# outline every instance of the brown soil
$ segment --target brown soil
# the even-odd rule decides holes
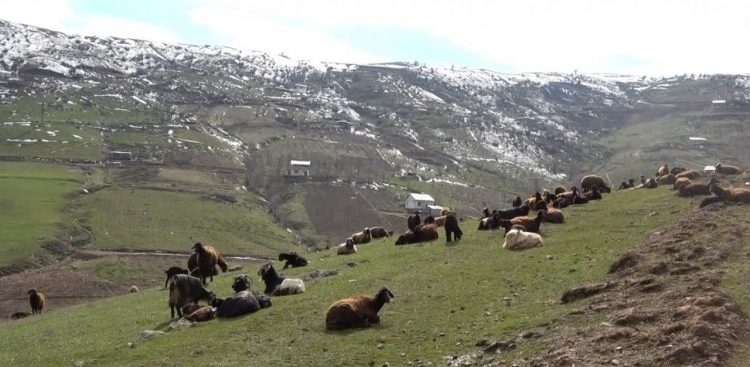
[[[719,289],[723,276],[722,265],[729,259],[740,256],[744,242],[745,224],[742,214],[746,206],[715,204],[699,210],[694,210],[666,229],[653,233],[612,265],[610,275],[600,283],[587,285],[561,293],[561,303],[579,305],[570,315],[530,331],[542,336],[533,341],[542,345],[543,354],[529,360],[505,361],[497,348],[488,348],[470,355],[452,359],[451,365],[516,366],[549,367],[556,366],[725,366],[734,349],[748,334],[750,323],[747,316],[731,298]],[[531,338],[520,337],[503,342],[521,346]]]

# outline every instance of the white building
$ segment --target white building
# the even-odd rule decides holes
[[[412,193],[405,199],[405,207],[407,212],[411,212],[418,211],[425,213],[429,211],[429,207],[435,205],[435,200],[430,195],[424,194]]]
[[[290,167],[288,173],[289,176],[296,177],[306,177],[310,175],[310,171],[311,161],[290,160]]]

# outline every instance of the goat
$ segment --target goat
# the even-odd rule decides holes
[[[263,280],[266,286],[264,293],[273,296],[279,296],[296,294],[305,292],[305,283],[300,279],[287,278],[279,276],[273,267],[272,263],[267,263],[262,266],[259,271],[258,274]]]
[[[164,288],[168,287],[169,282],[175,275],[180,274],[187,274],[190,272],[187,270],[176,266],[174,266],[163,272],[167,275]]]
[[[356,244],[365,244],[370,242],[371,240],[370,228],[363,228],[365,229],[361,232],[356,233],[351,235],[350,237],[354,242]]]
[[[297,267],[303,267],[308,265],[308,261],[303,257],[299,255],[295,252],[290,252],[288,253],[283,253],[279,254],[278,259],[280,261],[285,261],[283,269],[285,269],[291,266],[292,268]]]
[[[353,254],[357,252],[357,248],[352,239],[348,238],[345,243],[339,244],[337,247],[337,255],[344,255]]]
[[[174,319],[175,309],[177,312],[178,316],[182,317],[182,308],[189,303],[197,303],[202,300],[209,301],[215,297],[214,293],[204,287],[200,279],[186,274],[177,274],[172,279],[169,286],[169,303],[172,318]]]
[[[201,281],[205,286],[206,282],[206,278],[209,277],[211,281],[213,281],[213,277],[216,265],[217,265],[219,255],[217,250],[212,246],[204,246],[202,243],[198,242],[192,248],[197,255],[197,261],[199,273]]]
[[[335,302],[327,309],[325,321],[327,330],[341,330],[349,328],[366,327],[381,322],[378,313],[384,304],[389,302],[395,296],[387,288],[383,287],[372,297],[362,295],[344,299]]]

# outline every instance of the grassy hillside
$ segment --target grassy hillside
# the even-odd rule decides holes
[[[76,216],[86,223],[95,236],[89,246],[98,249],[161,250],[187,252],[195,241],[202,241],[215,244],[226,254],[262,255],[273,255],[294,245],[292,236],[274,223],[263,207],[251,205],[228,204],[189,193],[156,190],[113,188],[95,192],[77,201]]]
[[[465,237],[458,243],[446,244],[443,238],[427,245],[395,247],[392,240],[361,246],[358,254],[339,258],[331,251],[309,254],[310,266],[284,272],[288,276],[297,277],[316,269],[339,269],[339,275],[308,283],[306,294],[275,298],[273,307],[245,317],[211,322],[137,342],[144,329],[165,329],[169,320],[166,290],[156,289],[50,313],[0,326],[6,341],[0,347],[0,359],[14,365],[170,365],[314,365],[319,366],[381,364],[386,361],[399,364],[417,360],[439,364],[444,355],[470,352],[479,339],[511,337],[527,329],[566,315],[573,306],[560,306],[558,301],[564,289],[602,278],[613,261],[646,234],[671,222],[695,201],[674,198],[667,189],[620,192],[607,197],[602,201],[566,209],[568,223],[563,225],[543,225],[544,247],[521,252],[503,251],[501,232],[476,232],[476,221],[463,222]],[[328,334],[324,329],[324,316],[327,306],[337,299],[359,293],[371,293],[383,285],[392,290],[397,298],[381,311],[382,325],[370,329]],[[223,297],[230,294],[230,275],[224,275],[209,286]],[[537,345],[528,342],[506,359],[536,354]],[[29,345],[46,353],[26,353]],[[254,267],[244,271],[256,279]],[[127,227],[136,228],[145,223],[130,223]],[[129,342],[135,342],[135,348],[128,347]],[[256,280],[253,288],[262,287]]]
[[[80,172],[67,167],[33,163],[0,162],[0,237],[3,243],[0,247],[0,266],[5,266],[24,259],[38,251],[44,240],[52,238],[56,232],[56,225],[62,221],[63,210],[66,200],[64,196],[82,185],[82,178]]]

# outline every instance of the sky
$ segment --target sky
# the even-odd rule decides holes
[[[304,60],[356,63],[417,61],[433,66],[481,68],[504,72],[550,72],[611,73],[641,75],[670,75],[686,73],[750,73],[750,9],[750,1],[742,0],[494,0],[109,0],[0,0],[0,19],[77,34],[126,37],[168,42],[221,45],[247,50],[258,50]]]

